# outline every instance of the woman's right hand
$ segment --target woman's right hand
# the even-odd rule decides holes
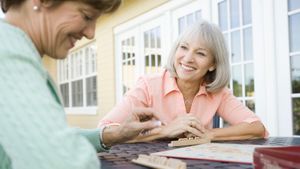
[[[159,132],[162,138],[176,138],[181,135],[191,135],[199,137],[205,137],[206,130],[204,126],[201,124],[200,120],[195,117],[196,116],[189,115],[185,115],[183,116],[179,116],[174,120],[168,124],[162,126],[156,129],[152,129],[155,130],[159,130]]]
[[[111,126],[104,129],[103,134],[103,143],[108,146],[111,146],[115,144],[123,143],[129,140],[133,139],[139,135],[140,133],[152,130],[160,125],[157,120],[155,116],[155,111],[151,108],[135,108],[130,116],[123,122],[118,126]]]

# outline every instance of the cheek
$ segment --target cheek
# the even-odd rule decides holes
[[[177,50],[175,54],[175,61],[179,60],[183,57],[181,56],[184,56],[184,52],[179,50]]]

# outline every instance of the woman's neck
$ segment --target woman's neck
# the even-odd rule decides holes
[[[198,93],[200,86],[201,82],[200,81],[194,82],[182,81],[184,80],[177,79],[177,84],[179,89],[182,93],[184,97],[184,99],[190,99],[194,98],[194,96]]]

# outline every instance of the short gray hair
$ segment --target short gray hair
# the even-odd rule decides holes
[[[225,40],[223,35],[218,26],[212,23],[205,21],[197,22],[186,29],[184,31],[177,39],[173,45],[170,52],[165,68],[170,72],[173,77],[178,77],[174,66],[175,54],[178,47],[181,42],[186,40],[195,38],[200,39],[204,41],[208,47],[214,58],[215,66],[215,70],[210,72],[208,71],[204,78],[206,85],[207,91],[213,93],[218,91],[228,85],[230,77],[230,71],[228,57],[228,52]]]

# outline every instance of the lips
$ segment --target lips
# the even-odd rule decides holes
[[[68,37],[70,44],[71,47],[69,48],[73,48],[74,47],[76,42],[78,41],[76,40],[81,40],[82,38],[82,36],[75,34],[71,34],[68,36],[69,38]]]
[[[185,71],[191,71],[196,70],[196,69],[188,65],[180,64],[181,68]]]

